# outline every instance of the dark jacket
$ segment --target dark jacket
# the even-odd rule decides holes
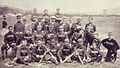
[[[4,38],[4,42],[7,44],[16,43],[16,39],[17,39],[15,34],[13,32],[9,32],[5,34]]]
[[[85,28],[86,32],[89,28],[87,27],[90,25],[92,25],[92,29],[90,29],[90,32],[94,33],[96,30],[96,26],[93,24],[89,23],[87,24],[86,24]]]
[[[119,46],[117,42],[115,42],[117,41],[113,39],[109,40],[108,38],[104,39],[102,41],[103,46],[108,49],[111,50],[118,50],[119,48]]]
[[[2,23],[2,28],[6,28],[7,27],[7,23],[8,22],[4,21]]]
[[[17,32],[23,32],[24,34],[25,29],[24,24],[20,22],[18,24],[17,22],[14,26],[14,30],[15,34]]]

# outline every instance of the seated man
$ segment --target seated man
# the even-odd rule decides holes
[[[57,54],[61,63],[62,63],[63,60],[66,60],[64,59],[72,53],[72,47],[69,41],[69,39],[65,39],[65,41],[61,46],[59,49]],[[67,61],[71,61],[71,57],[70,60]]]
[[[76,31],[75,31],[72,36],[71,35],[70,42],[73,43],[71,44],[78,43],[78,39],[81,39],[83,37],[80,32]]]
[[[74,51],[76,51],[76,53],[73,57],[73,60],[77,60],[75,61],[80,62],[86,61],[91,59],[90,58],[86,50],[86,47],[83,45],[84,41],[82,38],[80,39],[78,39],[76,44],[75,42],[74,45]]]
[[[100,51],[100,47],[101,43],[100,39],[98,37],[98,33],[94,33],[94,35],[93,33],[94,37],[92,45],[90,47],[89,53],[91,58],[91,62],[100,62],[102,59],[102,55]]]
[[[117,41],[113,39],[113,33],[112,32],[108,32],[108,38],[102,40],[102,43],[104,47],[108,50],[105,60],[107,62],[115,62],[117,57],[117,51],[119,48],[119,46],[117,42],[115,42]]]
[[[10,46],[12,49],[12,51],[11,60],[12,58],[13,57],[15,53],[14,53],[16,48],[15,44],[16,42],[16,38],[17,40],[15,33],[13,33],[13,28],[14,27],[10,26],[8,27],[9,31],[6,35],[5,33],[4,42],[5,43],[1,48],[3,61],[5,57],[4,52],[5,52],[7,58],[7,51],[9,48]]]
[[[39,39],[39,40],[44,41],[45,39],[44,40],[45,32],[46,31],[42,31],[42,27],[43,26],[39,25],[37,26],[37,30],[34,30],[34,32],[32,36],[32,38],[33,42],[34,42]]]
[[[28,45],[33,44],[32,35],[30,32],[31,31],[26,31],[24,35],[24,39],[26,39],[28,44]]]
[[[59,44],[57,44],[57,41],[54,39],[51,40],[52,43],[51,43],[51,45],[49,46],[49,49],[50,49],[50,53],[49,53],[50,59],[49,60],[52,61],[53,63],[58,64],[58,56],[57,56],[57,52],[58,52],[59,47],[61,46]],[[50,54],[51,53],[51,54]]]
[[[33,61],[39,62],[42,58],[43,60],[43,56],[46,56],[44,54],[46,50],[44,46],[43,47],[44,43],[44,42],[39,39],[38,39],[35,45],[32,49],[31,57]]]
[[[66,38],[66,34],[65,34],[63,26],[60,26],[59,28],[59,32],[57,34],[58,42],[60,43],[64,42],[65,38]]]
[[[23,39],[21,44],[17,47],[17,51],[16,56],[13,61],[17,63],[28,65],[29,64],[25,63],[31,61],[30,54],[30,48],[28,48],[27,44],[27,40]]]

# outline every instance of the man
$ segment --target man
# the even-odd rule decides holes
[[[62,63],[65,59],[65,58],[71,54],[73,50],[73,45],[72,47],[68,38],[66,38],[63,44],[62,43],[59,49],[57,54],[59,58],[59,61]],[[65,61],[70,62],[71,62],[71,56],[68,60]]]
[[[115,62],[117,57],[117,51],[119,48],[119,46],[116,40],[114,39],[113,38],[113,33],[112,32],[108,32],[108,38],[102,40],[102,43],[104,47],[108,50],[105,60],[107,62]]]
[[[42,31],[42,26],[40,25],[37,26],[37,31],[35,30],[32,36],[32,39],[34,42],[38,40],[38,39],[42,41],[46,40],[44,39],[45,33],[46,32]]]
[[[98,36],[98,33],[94,32],[93,36],[94,34],[94,38],[91,46],[90,45],[89,55],[90,53],[91,61],[89,62],[100,62],[102,59],[102,55],[100,49],[101,41]]]
[[[49,10],[45,9],[43,15],[42,14],[43,20],[42,24],[41,22],[42,28],[42,30],[48,31],[48,26],[50,23],[50,14],[49,16],[48,11]]]
[[[58,33],[59,32],[59,28],[61,24],[60,24],[56,19],[54,24],[53,24],[55,32]]]
[[[32,34],[32,29],[31,24],[33,23],[30,22],[28,23],[27,17],[23,17],[22,20],[24,25],[25,31],[26,33],[26,31],[30,31]]]
[[[50,56],[50,58],[46,60],[49,60],[56,64],[58,63],[56,56],[57,52],[57,49],[60,47],[57,46],[58,40],[57,39],[57,35],[54,30],[54,26],[50,25],[49,26],[49,30],[47,34],[46,32],[45,39],[45,43],[46,45],[50,50],[52,54],[52,55],[49,54],[45,57]]]
[[[48,13],[48,11],[49,10],[45,9],[43,14],[42,17],[43,15],[43,20],[48,20],[50,17]]]
[[[43,62],[39,60],[44,59],[43,57],[45,56],[45,52],[46,50],[44,46],[42,45],[44,45],[44,41],[41,41],[41,39],[38,39],[35,44],[35,45],[32,49],[31,57],[33,61],[40,62],[38,61]]]
[[[4,15],[3,15],[2,28],[2,34],[0,35],[4,36],[6,33],[6,31],[5,31],[7,28],[7,24],[8,24],[6,20],[6,16]]]
[[[78,39],[82,38],[82,35],[78,32],[74,32],[70,39],[71,43],[74,43],[72,44],[77,43],[78,43]]]
[[[72,41],[76,41],[77,43],[78,39],[83,38],[84,30],[82,28],[81,22],[81,18],[78,18],[76,23],[73,23],[73,27],[72,25],[71,29],[73,33],[71,37],[71,41],[72,39],[71,43]]]
[[[66,37],[66,34],[65,34],[63,26],[60,26],[59,28],[59,32],[57,33],[58,43],[63,43]]]
[[[68,33],[70,30],[70,25],[68,21],[66,20],[64,21],[63,22],[64,32]]]
[[[32,35],[30,31],[25,31],[24,35],[24,39],[26,39],[28,44],[28,45],[33,44]]]
[[[17,38],[15,34],[14,32],[13,34],[13,28],[14,27],[10,26],[8,27],[9,31],[6,35],[5,33],[4,39],[4,43],[5,43],[1,48],[3,61],[5,57],[4,52],[5,52],[7,58],[7,51],[10,46],[12,49],[12,56],[13,56],[14,52],[13,54],[15,46],[15,45]],[[12,57],[11,57],[11,58],[12,58]]]
[[[31,57],[30,53],[30,49],[27,45],[27,40],[23,39],[21,43],[17,48],[17,51],[16,56],[13,61],[17,63],[22,64],[29,65],[25,62],[30,62],[31,60],[30,55]]]
[[[61,14],[59,7],[57,10],[56,8],[55,18],[56,16],[56,21],[60,23],[62,18],[62,12]]]
[[[72,44],[74,45],[74,51],[77,51],[76,55],[75,53],[74,56],[73,55],[72,59],[78,61],[79,62],[83,62],[83,61],[87,62],[91,60],[90,59],[88,52],[86,51],[86,47],[83,45],[84,41],[81,37],[80,39],[78,39],[76,43]],[[80,59],[81,57],[81,61]]]
[[[36,11],[38,11],[36,7],[35,9],[34,7],[33,12],[31,16],[31,18],[36,18],[36,19],[41,15]]]
[[[73,23],[71,27],[71,29],[75,31],[76,30],[80,31],[82,29],[81,18],[82,17],[78,18],[76,21],[78,22]]]
[[[53,45],[51,44],[58,42],[57,37],[57,35],[54,30],[54,26],[53,25],[49,25],[49,30],[45,35],[45,44],[46,44],[50,47]],[[54,42],[55,39],[56,42]]]
[[[17,15],[16,19],[17,17],[17,22],[14,26],[14,31],[17,36],[17,41],[16,43],[18,46],[23,38],[23,35],[25,31],[24,25],[21,21],[21,15]]]
[[[91,17],[89,17],[88,21],[89,19],[89,23],[87,25],[86,23],[85,30],[85,35],[84,33],[85,38],[85,42],[84,43],[87,48],[88,45],[88,43],[90,47],[92,44],[93,38],[94,38],[93,34],[96,30],[96,27],[93,23],[93,18]]]
[[[57,10],[56,8],[56,13],[55,14],[56,18],[61,18],[62,16],[62,12],[61,14],[59,7]]]
[[[74,26],[73,22],[74,24],[73,18],[69,18],[69,25],[68,38],[70,39],[74,32]]]
[[[32,34],[36,29],[37,31],[37,27],[38,23],[36,18],[34,18],[30,21],[32,21],[31,26],[32,30]]]
[[[50,24],[54,24],[56,19],[56,17],[55,16],[51,16],[50,23]]]

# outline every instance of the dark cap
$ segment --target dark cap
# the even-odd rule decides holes
[[[6,15],[3,15],[3,19],[6,19]]]
[[[17,15],[16,16],[17,19],[21,19],[21,15],[19,14]]]
[[[93,17],[89,17],[90,20],[93,20]]]

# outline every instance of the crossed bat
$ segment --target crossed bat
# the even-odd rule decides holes
[[[77,50],[75,46],[74,48],[74,52],[65,58],[66,59],[60,62],[63,63],[64,63],[70,58],[74,55],[78,55],[76,56],[78,57],[80,62],[81,62],[82,65],[84,65],[84,63],[82,59],[81,58],[81,57],[78,52],[78,48]],[[58,63],[57,58],[52,54],[50,50],[46,45],[42,44],[40,44],[44,46],[46,50],[44,54],[43,53],[43,58],[38,62],[41,63],[42,62],[46,54],[49,53],[53,59],[54,59],[56,63]]]
[[[53,59],[54,59],[56,63],[58,63],[57,58],[52,54],[50,50],[46,45],[42,44],[41,45],[45,47],[46,50],[44,54],[43,53],[43,58],[38,62],[41,63],[42,62],[46,54],[49,53]]]
[[[80,62],[81,62],[82,65],[84,65],[84,63],[82,59],[81,58],[81,57],[78,52],[78,49],[76,49],[76,46],[74,50],[76,50],[71,54],[64,59],[66,60],[64,60],[60,63],[64,63],[74,55],[78,55],[76,56],[78,57]]]

